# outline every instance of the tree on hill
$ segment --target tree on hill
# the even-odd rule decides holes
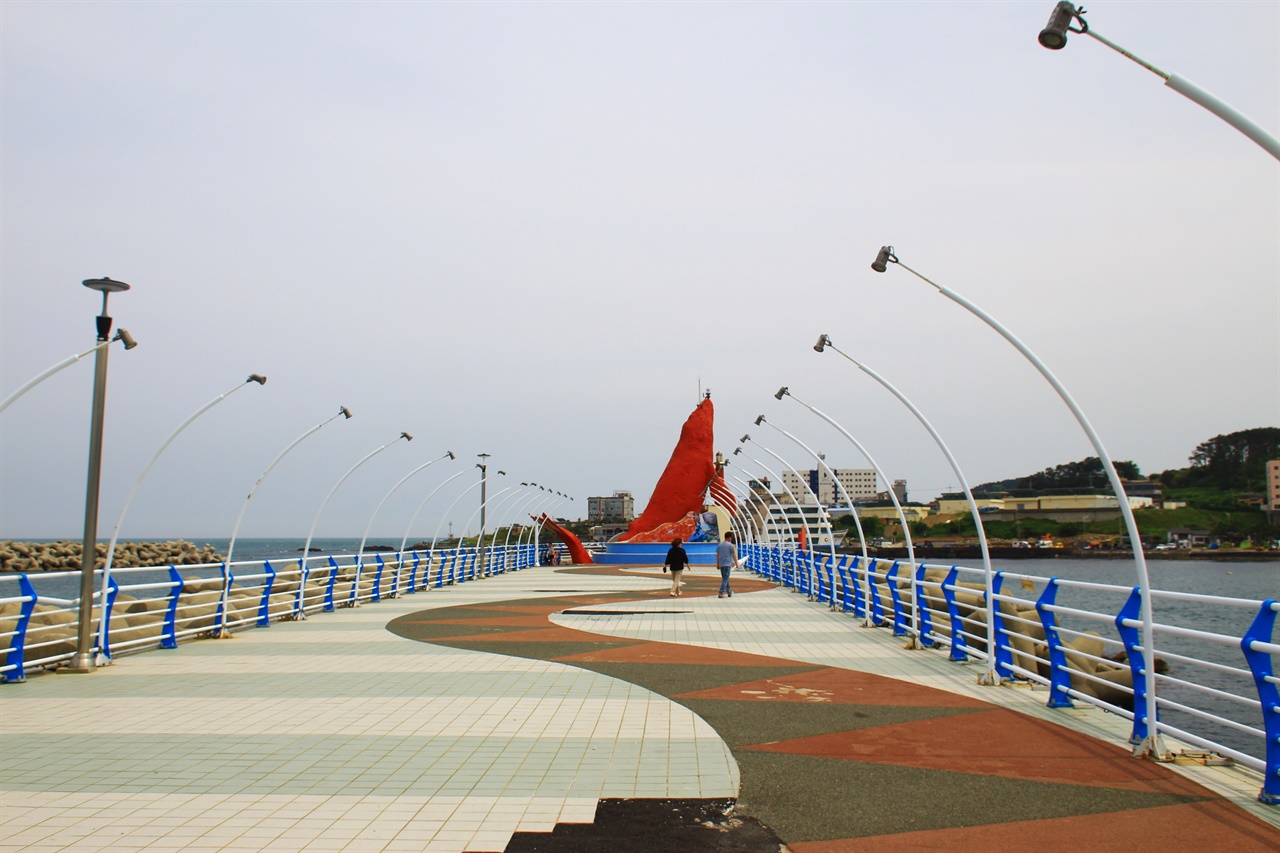
[[[1027,476],[982,484],[973,489],[973,493],[1009,492],[1084,491],[1101,490],[1110,491],[1110,485],[1099,457],[1088,457],[1080,461],[1061,464]],[[1116,461],[1114,465],[1121,478],[1128,480],[1140,479],[1141,475],[1139,467],[1131,461]]]
[[[1257,492],[1265,490],[1265,465],[1268,460],[1280,458],[1280,428],[1263,427],[1217,436],[1198,445],[1189,459],[1190,468],[1162,472],[1161,479],[1164,485],[1182,487],[1211,487],[1225,490]]]

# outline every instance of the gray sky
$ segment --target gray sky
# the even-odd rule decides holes
[[[3,214],[0,265],[0,393],[91,344],[99,299],[79,281],[109,275],[134,286],[111,300],[111,314],[142,343],[131,353],[112,347],[101,520],[105,540],[140,469],[185,417],[253,371],[270,378],[229,398],[186,430],[151,471],[128,512],[123,537],[226,537],[254,480],[287,443],[346,404],[356,418],[331,424],[284,459],[257,493],[240,535],[304,537],[326,493],[354,462],[405,430],[414,434],[356,471],[326,508],[317,536],[359,536],[384,493],[413,468],[451,448],[461,456],[414,477],[380,512],[373,534],[400,537],[412,512],[441,479],[488,451],[492,466],[576,496],[561,514],[584,515],[587,496],[628,488],[643,507],[703,383],[717,406],[717,446],[729,454],[743,431],[805,468],[810,461],[752,419],[760,413],[824,452],[835,467],[868,467],[842,437],[793,402],[772,399],[780,384],[840,420],[918,500],[959,484],[908,410],[838,356],[810,349],[821,331],[896,383],[934,421],[973,483],[1023,474],[1093,454],[1067,409],[1017,352],[972,316],[899,268],[879,276],[868,267],[883,242],[919,272],[965,295],[1018,333],[1074,394],[1113,456],[1154,471],[1183,466],[1198,441],[1236,430],[1280,424],[1280,190],[1277,163],[1251,141],[1094,40],[1076,35],[1061,53],[1036,44],[1053,3],[28,3],[0,4]],[[1207,88],[1273,132],[1280,132],[1280,3],[1102,3],[1089,9],[1094,30]],[[87,359],[46,382],[0,416],[0,537],[80,537],[93,368]],[[412,535],[429,537],[455,490],[428,503]]]

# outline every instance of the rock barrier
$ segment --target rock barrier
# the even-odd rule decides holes
[[[61,540],[54,542],[26,542],[7,540],[0,542],[0,571],[29,573],[79,570],[82,566],[82,546],[80,542]],[[187,540],[172,540],[160,542],[117,542],[113,567],[137,567],[220,563],[224,558],[212,545],[197,546]],[[96,546],[96,568],[104,568],[107,554],[107,543],[99,542]]]

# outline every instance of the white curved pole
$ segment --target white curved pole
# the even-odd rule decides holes
[[[346,407],[340,407],[339,412],[328,419],[310,428],[282,450],[260,475],[246,498],[237,517],[229,543],[226,559],[228,565],[232,562],[234,546],[238,535],[238,530],[246,511],[258,488],[273,469],[286,455],[304,440],[332,421],[341,416],[349,420],[352,415]]]
[[[507,546],[510,535],[511,519],[515,518],[514,509],[522,501],[530,496],[524,493],[528,486],[525,482],[510,488],[514,490],[512,494],[495,505],[494,510],[497,523],[494,529],[490,547],[496,547],[497,536],[505,524],[507,531],[502,548],[503,558],[503,571],[507,571],[509,560]],[[503,510],[505,504],[506,513],[497,516],[497,513]]]
[[[403,553],[408,538],[414,522],[421,511],[430,500],[436,494],[446,485],[450,482],[468,472],[472,469],[464,469],[447,478],[435,487],[420,504],[411,517],[405,531],[399,550]],[[433,552],[436,543],[434,538],[430,544],[431,549]]]
[[[552,503],[545,509],[541,511],[543,518],[538,519],[538,523],[534,527],[533,541],[536,555],[540,547],[540,533],[548,520],[553,520],[551,513],[558,509],[564,504],[568,497],[557,493],[555,496],[561,498]]]
[[[166,440],[155,453],[141,471],[123,505],[112,534],[103,571],[100,595],[103,607],[99,628],[99,651],[95,662],[99,665],[109,661],[103,650],[107,648],[107,633],[106,604],[110,573],[113,565],[114,553],[121,526],[132,500],[150,469],[172,442],[193,422],[203,414],[238,390],[251,383],[265,384],[266,377],[257,374],[253,374],[228,391],[216,397],[201,407],[184,421]]]
[[[407,474],[388,491],[378,504],[371,516],[360,541],[356,554],[356,576],[354,589],[358,589],[361,581],[364,563],[364,550],[366,542],[374,521],[382,507],[386,502],[402,485],[419,472],[446,458],[452,460],[457,458],[452,451],[447,451],[444,456],[435,458],[417,467]],[[395,578],[395,590],[399,588],[401,557],[402,552],[398,551]],[[359,596],[358,592],[352,595],[353,604],[359,607]]]
[[[2,412],[18,399],[39,384],[63,369],[90,355],[95,354],[101,349],[109,346],[111,342],[122,339],[118,331],[116,336],[107,341],[103,341],[87,351],[67,358],[41,373],[14,391],[0,403],[0,412]]]
[[[842,426],[828,415],[794,396],[788,388],[780,389],[778,397],[788,396],[833,426],[846,437],[873,467],[880,478],[886,483],[887,491],[901,524],[908,553],[908,560],[910,568],[910,580],[912,593],[911,626],[912,631],[911,648],[921,648],[918,623],[919,593],[916,577],[916,563],[910,529],[899,501],[890,484],[891,482],[869,452]]]
[[[221,640],[232,636],[226,625],[226,616],[229,603],[230,576],[234,550],[239,528],[249,505],[259,487],[272,470],[287,454],[308,437],[340,416],[351,419],[351,412],[344,406],[340,406],[339,412],[328,419],[310,428],[282,450],[260,475],[244,501],[239,512],[231,535],[225,560],[228,576],[223,588],[221,603],[223,618],[223,624],[215,636]]]
[[[1102,36],[1086,25],[1084,33],[1162,78],[1166,86],[1212,113],[1239,131],[1280,161],[1280,141],[1256,123],[1227,103],[1203,88],[1176,74],[1163,71],[1124,48]],[[1085,10],[1079,9],[1079,15],[1083,14]]]
[[[756,440],[749,439],[771,456],[786,470],[796,471],[793,465],[769,448]],[[801,521],[806,531],[807,549],[815,551],[818,546],[813,541],[805,515],[804,508],[797,500],[797,508],[800,512]],[[804,486],[806,491],[814,496],[820,518],[825,518],[829,531],[831,528],[830,519],[817,494],[805,481]],[[816,580],[816,569],[811,558],[805,557],[806,562],[809,566],[810,599],[815,598]],[[829,542],[831,557],[835,560],[834,536],[831,536]],[[758,423],[764,423],[764,415],[758,417]],[[797,499],[793,495],[793,501]],[[785,480],[783,484],[786,489]]]
[[[454,500],[447,508],[445,512],[441,517],[432,540],[434,549],[434,544],[438,541],[440,531],[452,510],[463,497],[484,484],[484,480],[480,480],[465,489]],[[465,536],[465,527],[460,533],[458,538],[459,548]]]
[[[726,491],[733,496],[735,503],[735,509],[730,518],[731,526],[738,536],[741,543],[755,543],[757,539],[755,527],[749,513],[742,511],[742,501],[746,499],[733,490],[726,481]],[[731,476],[726,473],[726,477]]]
[[[772,547],[777,554],[780,563],[782,559],[782,543],[778,542],[771,545],[768,540],[769,532],[769,522],[772,515],[772,510],[765,501],[749,484],[734,476],[733,479],[743,485],[750,496],[759,502],[762,514],[761,523],[763,534],[763,543],[766,548]],[[787,534],[790,538],[795,539],[794,528],[776,495],[766,487],[765,492],[773,503],[778,508],[779,514],[787,526]],[[780,540],[782,536],[779,525],[775,522],[773,526],[776,536]],[[738,455],[741,451],[741,447],[735,448],[734,455]],[[745,474],[750,474],[743,469]]]
[[[865,538],[859,515],[851,497],[835,473],[826,463],[822,456],[798,438],[786,430],[779,427],[761,416],[760,422],[771,427],[790,439],[810,454],[832,480],[835,487],[844,498],[854,519],[861,550],[864,581],[870,582],[867,574],[869,562]],[[869,591],[864,585],[863,594],[863,605],[868,625],[870,621],[867,598]],[[833,562],[835,558],[833,532],[832,556]],[[830,518],[828,514],[828,523],[830,526]],[[834,592],[832,606],[834,606]]]
[[[522,516],[526,507],[541,496],[538,491],[531,491],[530,495],[526,495],[522,500],[517,501],[517,506],[513,508],[512,519],[508,525],[506,537],[504,539],[504,551],[509,544],[510,538],[516,519]],[[524,530],[527,525],[522,525],[521,536],[517,537],[517,545],[516,549],[517,557],[517,569],[518,565],[520,549],[520,543]]]
[[[386,493],[373,512],[362,536],[357,552],[357,560],[358,566],[362,566],[364,549],[373,522],[381,508],[394,493],[411,478],[419,472],[444,459],[454,460],[457,456],[451,451],[447,451],[445,455],[431,460],[417,467],[407,474]]]
[[[960,482],[976,526],[984,569],[985,603],[987,623],[987,670],[978,682],[989,685],[998,684],[1000,680],[995,668],[995,657],[993,572],[986,535],[976,502],[967,481],[957,461],[940,435],[926,417],[903,393],[877,372],[855,359],[832,343],[829,336],[823,335],[819,342],[819,346],[829,347],[881,384],[906,406],[930,434],[948,462]],[[815,350],[821,351],[816,345]]]
[[[778,509],[778,513],[787,529],[787,536],[792,540],[796,539],[795,528],[779,499],[770,489],[766,488],[765,492],[773,503]],[[751,494],[756,495],[765,514],[761,521],[765,538],[767,543],[769,532],[769,520],[772,515],[772,511],[765,502],[748,484],[743,484]],[[780,526],[775,522],[773,526],[776,537],[780,540],[782,536]],[[740,447],[735,449],[734,455],[740,453],[747,455]],[[780,541],[774,546],[781,548],[784,542]],[[772,474],[766,467],[766,471],[777,480],[777,475]],[[741,479],[735,478],[741,483]],[[748,460],[752,458],[747,456]]]
[[[375,456],[401,440],[412,441],[412,436],[402,431],[398,437],[374,450],[358,461],[342,476],[332,488],[322,503],[314,518],[304,546],[301,564],[301,574],[298,593],[298,618],[306,618],[304,598],[308,567],[307,562],[310,557],[310,546],[316,527],[325,507],[329,501],[346,479],[360,467]]]
[[[1141,593],[1142,645],[1147,673],[1146,716],[1148,735],[1135,749],[1135,754],[1164,758],[1167,754],[1157,731],[1156,681],[1154,670],[1154,625],[1149,577],[1139,531],[1123,485],[1110,457],[1088,419],[1059,380],[1029,348],[1009,330],[981,309],[957,293],[934,282],[897,260],[891,247],[887,247],[889,260],[924,281],[983,321],[1013,345],[1045,378],[1068,407],[1093,446],[1109,478],[1128,532]]]
[[[541,513],[555,501],[556,495],[553,491],[543,489],[548,493],[543,495],[534,505],[525,511],[530,516],[531,520],[537,521],[537,513]],[[540,525],[529,525],[530,539],[530,544],[536,544],[537,528]],[[525,530],[522,529],[518,542],[518,547],[524,544]]]
[[[751,541],[758,543],[767,544],[760,529],[752,513],[743,511],[742,515],[746,522],[747,529],[751,534]],[[748,506],[755,500],[759,500],[752,492],[748,484],[731,473],[726,475],[743,487],[744,492],[741,499]]]
[[[794,494],[786,484],[784,479],[773,471],[766,465],[748,454],[742,447],[734,449],[742,449],[742,455],[753,462],[774,478],[792,500],[793,504],[799,512],[799,516],[801,527],[805,534],[806,546],[812,539],[812,535],[809,529],[802,507]],[[781,502],[776,500],[776,495],[775,500],[784,519],[787,523],[789,533],[794,537],[795,528],[790,521],[789,516]],[[803,553],[797,543],[793,553]],[[750,440],[749,436],[744,436],[745,440]],[[809,573],[811,582],[813,576]]]
[[[494,501],[495,498],[516,487],[508,486],[492,495],[487,496],[486,500],[470,515],[462,527],[465,532],[476,516],[483,512],[486,506]],[[486,530],[482,527],[478,536],[476,545],[478,559],[483,553],[483,541]],[[480,567],[480,571],[484,571],[484,564],[477,562]]]

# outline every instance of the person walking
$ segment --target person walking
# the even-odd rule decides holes
[[[733,593],[730,587],[730,573],[737,560],[736,537],[732,531],[728,531],[724,535],[716,550],[716,564],[720,571],[722,581],[718,598],[731,597]]]
[[[682,548],[682,540],[679,536],[672,540],[671,546],[666,556],[663,568],[664,573],[669,570],[672,575],[672,588],[669,594],[675,597],[681,596],[680,586],[682,573],[689,563],[687,552]]]

